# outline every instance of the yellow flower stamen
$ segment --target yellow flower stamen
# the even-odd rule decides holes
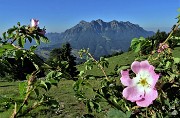
[[[148,86],[149,85],[146,79],[147,78],[141,78],[139,82],[139,84],[141,84],[143,86]]]

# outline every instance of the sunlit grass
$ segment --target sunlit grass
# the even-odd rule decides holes
[[[124,65],[131,64],[137,56],[137,53],[131,52],[126,52],[120,55],[108,58],[109,65],[108,68],[105,68],[105,71],[107,75],[111,75],[111,72],[114,72],[114,69],[117,64],[119,66]],[[89,75],[100,76],[98,77],[104,76],[102,72],[99,68],[96,67],[98,66],[93,66],[95,67],[91,70],[88,70],[87,73]],[[85,67],[82,63],[81,65],[77,66],[78,70],[80,70],[80,71],[85,69]]]
[[[70,80],[61,80],[58,85],[58,87],[53,86],[49,92],[45,94],[47,94],[54,97],[60,104],[60,108],[57,114],[49,110],[48,107],[41,107],[31,112],[30,116],[28,117],[39,118],[71,118],[80,117],[84,114],[88,113],[86,108],[84,104],[81,102],[79,102],[75,96],[75,91],[74,93],[73,87],[74,81]],[[137,56],[138,55],[132,52],[127,52],[120,55],[114,57],[108,58],[109,64],[109,68],[105,68],[107,75],[109,75],[114,71],[114,67],[118,64],[119,66],[122,65],[131,64]],[[19,97],[18,86],[19,82],[0,82],[0,95],[14,98],[18,98]],[[103,76],[103,74],[100,69],[96,67],[91,70],[92,71],[87,71],[87,74],[97,76],[98,78]],[[0,111],[0,118],[9,118],[12,113],[13,107],[10,110],[2,113]],[[87,80],[95,87],[100,87],[100,83],[101,79],[93,79],[91,80]],[[178,47],[173,50],[173,56],[178,57],[180,58],[180,48]],[[91,90],[87,88],[87,89],[83,90],[87,93],[87,97],[91,97],[96,94]],[[91,113],[93,114],[97,117],[105,117],[105,112],[101,112],[103,113]],[[84,69],[84,65],[81,65],[77,66],[79,70],[83,70]],[[108,105],[104,105],[105,109],[109,107]],[[114,78],[119,80],[119,77]],[[27,116],[23,117],[27,118]]]
[[[77,100],[76,96],[75,98],[75,93],[73,89],[73,87],[74,81],[70,80],[61,80],[58,85],[58,87],[53,86],[46,94],[53,97],[54,98],[60,103],[60,107],[58,110],[58,114],[57,114],[46,107],[40,107],[35,110],[31,112],[30,116],[25,116],[24,118],[30,117],[29,118],[33,117],[38,118],[49,118],[47,117],[54,118],[65,118],[63,117],[69,118],[80,117],[84,114],[87,114],[88,112],[83,103]],[[18,98],[19,97],[18,86],[19,82],[0,82],[0,95],[5,95],[8,97],[14,98]],[[13,107],[15,106],[12,106],[11,109],[5,112],[0,112],[0,116],[3,118],[9,118],[13,111]],[[100,80],[95,81],[93,80],[89,80],[90,83],[92,83],[92,85],[97,87],[100,86]],[[90,97],[94,95],[94,93],[93,91],[89,89],[85,89],[85,92],[88,93],[88,96],[86,97]],[[97,117],[98,116],[100,117],[104,116],[104,113],[100,113],[100,114],[95,113]],[[32,100],[29,102],[33,102],[33,99],[31,98]]]

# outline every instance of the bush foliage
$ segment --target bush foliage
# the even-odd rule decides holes
[[[73,86],[77,99],[86,105],[90,114],[86,114],[82,117],[94,117],[90,113],[106,111],[107,117],[112,118],[121,117],[125,118],[132,117],[137,117],[141,118],[146,117],[178,117],[180,112],[180,58],[172,56],[172,50],[176,47],[180,47],[179,29],[180,21],[180,16],[178,16],[177,24],[173,26],[172,30],[168,35],[164,32],[157,31],[156,35],[146,39],[142,37],[132,39],[131,46],[131,50],[139,54],[133,62],[144,61],[150,63],[151,69],[160,75],[153,89],[157,90],[158,94],[157,98],[152,103],[146,107],[139,106],[134,103],[136,100],[129,101],[122,93],[125,83],[120,84],[119,78],[126,76],[124,79],[128,79],[139,75],[135,74],[131,70],[132,66],[128,64],[115,67],[113,74],[110,76],[105,72],[105,68],[109,68],[109,63],[107,58],[103,57],[97,60],[85,49],[80,50],[79,53],[81,58],[88,60],[84,63],[85,69],[78,73],[75,67],[75,57],[71,55],[71,46],[67,43],[61,48],[52,50],[48,63],[45,62],[34,53],[38,45],[42,42],[47,43],[48,39],[45,35],[45,28],[41,29],[38,25],[39,21],[33,18],[30,25],[22,25],[19,23],[12,28],[8,29],[8,31],[3,33],[3,37],[0,40],[0,67],[1,65],[0,77],[7,76],[22,80],[26,78],[26,81],[19,82],[19,96],[11,97],[0,95],[0,112],[3,113],[13,108],[10,118],[27,117],[33,110],[43,106],[48,108],[48,110],[56,111],[59,107],[59,102],[52,97],[48,95],[48,92],[52,86],[57,86],[60,79],[67,78],[76,80]],[[98,86],[93,86],[88,80],[90,75],[87,75],[87,71],[91,71],[95,66],[100,69],[104,75],[100,80],[102,83]],[[28,50],[23,48],[27,41],[31,42],[35,40],[37,45],[33,45]],[[91,97],[84,91],[88,89],[94,93]],[[127,70],[130,75],[122,75],[123,70]],[[140,78],[144,80],[139,82],[139,83],[148,84],[144,79],[150,78],[146,78]],[[110,106],[109,108],[103,109],[105,104]],[[150,79],[156,79],[153,75]],[[121,71],[120,77],[116,78]],[[143,101],[145,98],[137,99]],[[96,79],[92,74],[91,78]],[[78,78],[74,78],[78,75]],[[129,92],[130,95],[133,92]]]

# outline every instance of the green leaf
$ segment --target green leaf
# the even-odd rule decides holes
[[[82,79],[78,79],[74,84],[73,86],[73,90],[77,92],[80,91],[81,87],[81,85],[83,81]]]
[[[141,42],[147,40],[143,37],[140,37],[139,39]]]
[[[91,70],[92,69],[94,64],[92,59],[87,60],[84,64],[85,64],[85,69],[87,70]]]
[[[40,37],[36,34],[34,38],[37,45],[40,45]]]
[[[149,47],[149,45],[151,45],[150,41],[145,39],[144,37],[140,37],[139,39],[137,38],[132,39],[131,43],[131,47],[130,45],[131,49],[135,52],[139,52],[138,53],[145,48]]]
[[[108,68],[109,64],[108,59],[104,58],[105,57],[100,57],[100,62],[98,62],[102,65],[103,69],[104,67]]]
[[[130,68],[130,66],[121,66],[117,71],[118,74],[119,72],[120,74],[121,70],[126,70]]]
[[[169,68],[172,64],[172,62],[168,61],[167,60],[166,67],[167,68]]]
[[[53,79],[57,79],[63,74],[61,72],[53,71],[52,71],[48,73],[46,77],[47,80]]]
[[[48,82],[55,86],[58,86],[58,82],[56,80],[52,79],[48,80]]]
[[[26,44],[26,39],[22,36],[21,37],[22,47],[24,47],[25,42]]]
[[[106,59],[104,57],[100,57],[100,61],[104,61]]]
[[[125,113],[119,110],[115,109],[110,109],[107,114],[107,118],[130,118],[131,114],[131,113],[132,112],[128,111]]]
[[[41,79],[40,86],[40,87],[44,88],[46,91],[50,90],[51,86],[51,83],[48,81],[42,81]]]
[[[8,43],[7,44],[3,44],[0,48],[7,49],[12,50],[10,49],[15,49],[15,48],[12,44]]]
[[[174,64],[176,64],[180,63],[180,58],[174,58]]]
[[[23,47],[23,43],[21,38],[19,37],[17,40],[18,45],[21,47]]]
[[[69,67],[69,63],[66,61],[62,61],[60,62],[62,66],[63,67],[68,68]]]
[[[95,108],[98,113],[102,111],[100,104],[96,102],[94,102],[94,110]]]
[[[134,51],[136,52],[140,52],[141,48],[141,43],[138,43]]]
[[[36,50],[37,46],[38,45],[34,45],[30,47],[30,51],[34,52]]]
[[[2,56],[5,52],[6,50],[2,48],[0,48],[0,56]]]
[[[98,102],[98,103],[103,101],[103,97],[98,94],[96,96],[95,94],[95,98],[94,96],[96,102]]]
[[[134,47],[139,41],[139,39],[137,38],[133,38],[131,42],[131,46],[129,47]]]
[[[12,34],[8,34],[8,38],[10,39],[14,39],[15,34],[11,33]]]
[[[109,62],[105,63],[104,62],[104,67],[108,68],[109,64]]]
[[[36,44],[39,45],[40,45],[40,40],[39,39],[35,39]]]
[[[16,54],[16,59],[17,59],[23,56],[23,51],[22,50],[18,50],[14,53]]]
[[[26,36],[30,43],[32,42],[32,37],[30,36]]]
[[[88,110],[88,112],[92,112],[93,110],[94,105],[92,101],[88,100],[86,103],[86,106]]]
[[[41,79],[40,86],[40,87],[44,88],[47,92],[48,88],[44,80],[43,82]]]
[[[82,71],[80,71],[79,75],[80,77],[84,76],[85,72],[84,70]]]
[[[131,45],[130,46],[133,51],[137,51],[137,48],[140,43],[140,40],[138,38],[134,38],[133,40],[132,38]]]
[[[7,33],[10,34],[13,32],[17,29],[18,29],[18,28],[14,26],[13,28],[8,29]]]
[[[41,36],[40,39],[43,43],[49,43],[49,41],[47,37],[43,36]]]
[[[3,33],[3,37],[6,41],[7,36],[6,38],[6,32]]]
[[[35,88],[37,89],[34,89],[34,91],[37,97],[39,96],[39,89]]]
[[[50,81],[45,81],[46,87],[47,85],[47,90],[50,90],[51,86],[51,85]]]
[[[90,101],[89,104],[92,109],[94,106],[93,102]]]

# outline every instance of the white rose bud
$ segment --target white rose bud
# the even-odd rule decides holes
[[[31,19],[31,23],[30,26],[33,27],[37,27],[39,23],[39,20],[35,19]]]

